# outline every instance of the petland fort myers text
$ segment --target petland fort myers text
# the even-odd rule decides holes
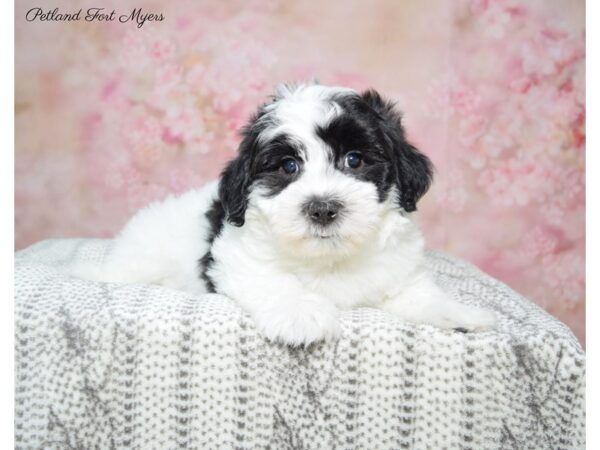
[[[164,20],[163,13],[146,13],[140,8],[136,8],[128,13],[118,13],[114,10],[107,10],[104,8],[88,8],[85,12],[81,9],[70,12],[62,12],[57,8],[45,10],[38,7],[28,10],[25,17],[28,22],[40,21],[41,22],[71,22],[75,21],[98,22],[112,22],[117,21],[121,23],[126,23],[131,22],[136,23],[139,29],[147,22],[159,22]]]

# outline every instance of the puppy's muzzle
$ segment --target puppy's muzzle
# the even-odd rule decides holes
[[[317,225],[324,226],[329,225],[338,219],[343,208],[343,203],[337,200],[332,199],[314,198],[305,203],[303,206],[303,212],[311,222]]]

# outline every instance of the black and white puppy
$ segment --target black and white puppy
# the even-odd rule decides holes
[[[269,339],[296,346],[339,336],[338,310],[361,306],[378,307],[413,323],[424,323],[443,328],[490,329],[495,325],[495,315],[490,311],[465,306],[453,300],[434,284],[424,265],[424,241],[411,216],[419,199],[429,188],[433,175],[429,159],[406,141],[399,113],[375,91],[359,93],[351,89],[310,84],[279,87],[272,101],[260,107],[245,129],[237,158],[229,163],[218,182],[153,204],[138,212],[120,232],[103,265],[77,268],[75,273],[101,281],[159,284],[194,293],[216,292],[230,297],[251,314],[260,332]]]

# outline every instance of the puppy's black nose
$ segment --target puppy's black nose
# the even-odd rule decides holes
[[[307,202],[303,207],[304,212],[313,223],[325,226],[330,224],[336,220],[344,204],[336,200],[327,200],[315,198]]]

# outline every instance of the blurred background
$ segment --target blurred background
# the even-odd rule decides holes
[[[426,0],[336,0],[327,2],[268,0],[134,1],[22,0],[16,3],[16,183],[15,190],[16,250],[48,237],[108,237],[120,229],[132,212],[150,201],[206,183],[216,177],[226,161],[234,155],[239,139],[236,131],[279,82],[317,78],[320,82],[358,88],[373,87],[398,102],[410,140],[433,160],[437,170],[433,187],[420,204],[419,218],[429,246],[465,258],[529,298],[569,325],[585,346],[585,221],[584,174],[585,154],[585,64],[583,0]],[[162,22],[147,22],[140,28],[133,22],[27,22],[24,15],[32,7],[70,12],[93,7],[128,15],[135,8],[165,16]]]

